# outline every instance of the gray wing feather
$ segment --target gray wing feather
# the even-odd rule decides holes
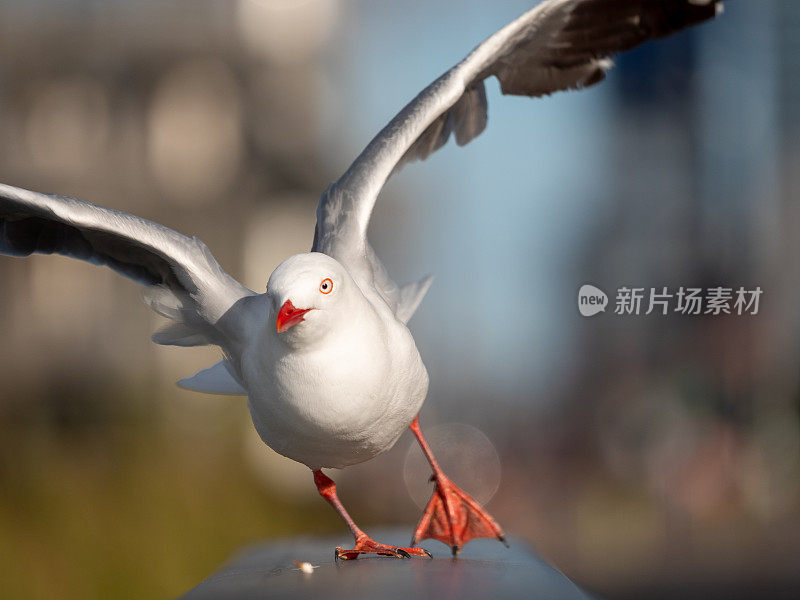
[[[549,0],[540,4],[494,34],[477,47],[462,61],[439,77],[402,109],[368,145],[342,177],[323,194],[318,205],[316,230],[313,250],[329,254],[347,266],[361,284],[382,285],[373,278],[376,269],[366,236],[370,216],[378,194],[389,176],[408,162],[425,159],[453,137],[462,146],[480,134],[486,126],[487,108],[484,80],[492,75],[498,78],[502,93],[537,97],[560,91],[588,87],[601,81],[612,64],[610,57],[654,38],[663,37],[684,28],[713,18],[722,8],[722,0]]]
[[[208,345],[213,343],[213,339],[211,339],[196,329],[187,325],[182,322],[177,322],[165,326],[151,336],[152,341],[161,345],[168,345],[184,347],[190,347]],[[153,304],[148,302],[151,306]]]
[[[180,327],[164,330],[153,337],[160,343],[191,345],[220,342],[219,335],[235,336],[237,332],[221,330],[217,323],[239,299],[255,294],[225,273],[206,246],[197,238],[185,236],[159,224],[117,210],[100,207],[74,198],[40,193],[0,184],[0,255],[27,256],[33,253],[59,254],[106,266],[146,286],[145,301],[157,312],[181,323]],[[226,323],[234,323],[235,319],[226,319]]]
[[[425,159],[447,143],[451,134],[455,134],[456,143],[462,147],[483,132],[487,123],[487,101],[485,87],[483,81],[478,81],[468,88],[451,109],[444,112],[423,132],[405,153],[395,166],[394,172],[399,171],[402,166],[409,162]]]

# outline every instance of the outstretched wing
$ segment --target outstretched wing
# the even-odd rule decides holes
[[[242,336],[240,320],[226,316],[232,306],[242,299],[255,294],[223,271],[208,249],[199,239],[185,236],[156,223],[117,210],[100,207],[74,198],[40,193],[0,184],[0,255],[27,256],[33,253],[60,254],[106,266],[146,286],[145,301],[157,312],[178,322],[153,336],[158,343],[182,345],[225,344]]]
[[[317,225],[313,249],[330,255],[342,262],[361,283],[372,285],[398,309],[400,295],[369,247],[366,232],[376,198],[389,176],[407,162],[424,159],[441,147],[453,136],[459,146],[468,143],[483,131],[487,122],[487,105],[484,80],[492,75],[498,78],[502,93],[537,97],[564,90],[584,88],[600,82],[611,65],[610,57],[650,39],[661,37],[712,18],[722,10],[722,0],[547,0],[498,31],[473,50],[465,59],[439,77],[399,112],[369,144],[341,178],[322,195],[317,210]]]

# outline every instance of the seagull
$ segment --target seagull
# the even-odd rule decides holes
[[[224,359],[178,384],[187,389],[218,394],[246,395],[253,423],[262,440],[276,452],[310,467],[319,494],[337,510],[355,538],[352,549],[335,548],[337,559],[352,559],[368,553],[402,558],[432,556],[416,542],[430,538],[447,543],[455,556],[471,538],[492,537],[505,543],[504,532],[490,514],[443,473],[420,429],[418,414],[428,391],[428,375],[407,324],[431,284],[431,276],[400,286],[391,279],[366,237],[375,201],[388,178],[407,163],[427,158],[452,137],[462,146],[478,136],[487,125],[486,78],[497,77],[503,94],[537,97],[591,86],[603,80],[615,54],[713,18],[722,11],[722,0],[546,0],[496,32],[417,95],[375,136],[344,174],[321,194],[311,252],[290,256],[269,276],[265,293],[254,293],[227,274],[201,241],[139,217],[61,195],[45,194],[0,184],[0,254],[22,257],[35,253],[60,254],[108,267],[144,285],[144,302],[172,322],[152,336],[157,344],[180,346],[219,345]],[[357,526],[338,498],[335,483],[321,469],[342,468],[366,461],[391,448],[407,427],[413,432],[433,471],[434,492],[406,548],[376,542]]]

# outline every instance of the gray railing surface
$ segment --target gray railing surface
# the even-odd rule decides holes
[[[458,559],[451,558],[448,548],[437,542],[425,542],[421,544],[434,554],[434,559],[397,559],[385,557],[362,558],[354,561],[334,561],[334,546],[352,544],[352,539],[345,535],[335,538],[298,538],[275,541],[246,549],[217,572],[184,595],[180,600],[245,600],[281,598],[334,599],[376,598],[381,600],[410,599],[489,599],[588,600],[589,596],[557,570],[538,557],[525,542],[511,538],[509,550],[494,540],[474,540],[465,547]],[[408,543],[408,532],[391,531],[375,532],[375,539],[388,543],[404,545]],[[314,568],[312,572],[306,573],[296,565],[309,562]]]

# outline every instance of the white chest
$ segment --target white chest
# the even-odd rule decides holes
[[[389,332],[351,331],[339,339],[333,337],[324,344],[307,351],[292,351],[276,346],[245,354],[243,368],[250,393],[249,404],[254,423],[262,439],[276,451],[314,468],[324,466],[340,467],[364,461],[391,447],[419,410],[427,391],[428,378],[410,334],[403,329]]]

